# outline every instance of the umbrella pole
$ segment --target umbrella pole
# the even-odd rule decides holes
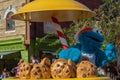
[[[51,17],[54,24],[54,27],[58,35],[62,45],[63,49],[67,49],[68,48],[68,44],[65,36],[61,28],[60,23],[55,17]]]

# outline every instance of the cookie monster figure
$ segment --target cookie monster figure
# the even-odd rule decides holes
[[[92,28],[85,28],[83,29],[76,34],[76,40],[80,43],[78,43],[75,45],[65,50],[62,50],[59,54],[59,58],[64,58],[68,60],[69,59],[70,59],[75,62],[77,63],[79,62],[84,58],[86,58],[93,63],[98,67],[105,65],[105,63],[112,60],[114,56],[112,56],[108,59],[107,57],[111,55],[109,54],[113,54],[114,50],[113,52],[109,50],[112,50],[110,49],[105,50],[107,51],[102,51],[101,48],[102,44],[104,40],[104,39],[103,35],[102,35],[100,30]],[[107,54],[109,55],[106,55]]]

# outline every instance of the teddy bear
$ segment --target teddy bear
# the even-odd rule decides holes
[[[31,72],[31,78],[34,79],[47,79],[51,78],[51,72],[50,68],[51,64],[49,59],[45,57],[46,58],[42,58],[44,59],[38,64],[34,64],[32,69]]]
[[[31,64],[27,62],[22,62],[24,63],[21,63],[20,67],[19,76],[20,78],[29,79],[30,77],[30,71],[31,73],[32,65]]]
[[[76,67],[75,63],[74,63],[70,60],[60,59],[58,59],[53,62],[55,63],[52,63],[51,68],[51,72],[52,78],[72,78],[76,76]]]
[[[96,77],[97,75],[97,68],[94,64],[87,60],[84,60],[80,62],[77,66],[77,71],[76,69],[77,73],[76,71],[77,75],[77,78],[83,78],[92,77]]]

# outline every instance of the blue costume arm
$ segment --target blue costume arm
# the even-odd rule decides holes
[[[108,44],[105,50],[105,53],[107,57],[107,62],[111,62],[113,60],[117,58],[116,55],[116,49],[114,45],[112,44]]]
[[[99,67],[104,66],[107,62],[107,58],[106,54],[102,51],[101,50],[97,52],[96,57],[96,59],[95,63],[96,61],[96,66]]]
[[[63,58],[67,60],[70,59],[76,63],[78,63],[80,60],[81,53],[80,49],[79,49],[75,46],[73,47],[71,47],[65,50],[60,51],[59,56],[59,58]]]

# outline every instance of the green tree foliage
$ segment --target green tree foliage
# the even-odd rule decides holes
[[[61,44],[59,39],[57,35],[55,34],[47,34],[47,35],[41,38],[36,38],[36,45],[35,43],[36,47],[36,51],[47,51],[58,52],[61,48]]]
[[[120,32],[119,30],[120,28],[120,22],[119,24],[120,20],[120,1],[110,0],[104,0],[104,4],[100,6],[100,8],[96,10],[95,10],[97,14],[97,15],[94,19],[96,20],[94,22],[96,23],[97,21],[97,26],[102,29],[104,35],[106,39],[106,42],[109,43],[109,42],[116,43],[116,38],[115,40],[116,34],[117,36]]]
[[[79,20],[76,25],[72,26],[71,25],[69,29],[65,29],[64,31],[68,38],[68,41],[70,45],[73,45],[75,42],[73,38],[74,34],[80,29],[86,26],[87,27],[97,27],[102,30],[103,34],[105,37],[105,42],[103,47],[106,47],[104,46],[108,43],[113,43],[115,44],[120,40],[116,39],[117,34],[118,35],[120,36],[120,1],[118,0],[104,0],[103,3],[105,3],[98,8],[99,9],[95,9],[96,15],[96,16],[90,19],[84,20]]]

